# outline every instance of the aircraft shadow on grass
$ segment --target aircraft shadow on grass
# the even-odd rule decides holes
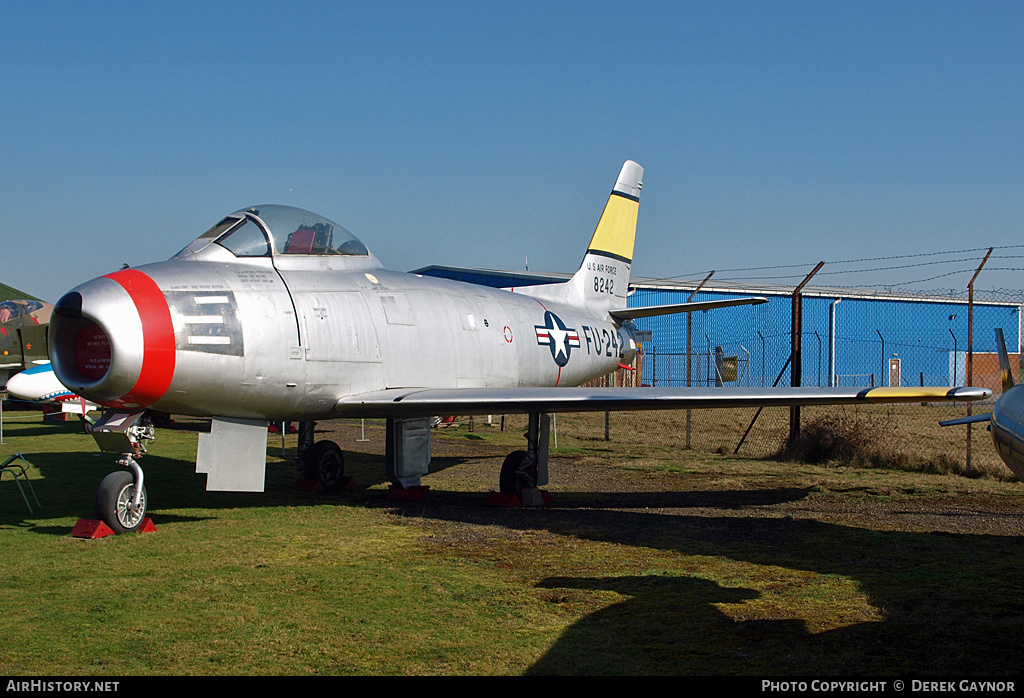
[[[554,534],[625,546],[756,564],[770,585],[785,585],[793,570],[846,579],[866,595],[866,603],[878,611],[879,621],[842,620],[845,612],[836,609],[830,629],[810,628],[797,611],[775,610],[776,620],[735,620],[717,607],[758,598],[754,589],[724,587],[707,579],[669,575],[547,578],[536,585],[543,598],[561,604],[563,596],[610,589],[630,598],[587,616],[566,631],[529,671],[536,674],[694,674],[709,673],[865,675],[904,673],[1013,675],[1021,669],[1015,650],[1024,634],[1024,562],[1019,553],[1024,536],[885,531],[791,517],[698,515],[686,509],[738,509],[798,499],[807,493],[796,489],[716,492],[645,493],[586,493],[578,495],[581,504],[575,507],[573,493],[560,493],[556,508],[527,511],[468,506],[439,506],[406,510],[406,516]],[[608,508],[677,507],[683,512],[627,511]],[[800,602],[827,605],[836,600],[826,597]],[[590,499],[606,501],[603,507],[586,504]],[[1015,516],[984,511],[978,516]]]
[[[551,578],[540,581],[537,588],[571,592],[575,590],[614,590],[629,598],[584,618],[567,631],[531,669],[531,673],[717,673],[863,675],[922,672],[934,674],[1019,674],[1020,664],[1010,646],[1019,646],[1024,626],[1024,604],[1020,596],[1024,567],[1018,554],[1021,537],[877,531],[810,520],[687,516],[618,512],[588,524],[553,519],[547,527],[553,534],[578,535],[619,543],[834,576],[852,580],[881,614],[880,622],[856,622],[820,632],[782,610],[772,620],[736,620],[717,607],[759,597],[755,590],[728,588],[698,577],[653,576],[617,578]],[[592,665],[594,642],[602,643],[601,666]],[[766,573],[777,584],[785,584],[787,574]]]
[[[768,584],[784,584],[793,571],[839,576],[860,588],[870,606],[880,610],[880,622],[850,621],[848,625],[816,633],[796,612],[774,611],[772,620],[735,620],[718,606],[756,601],[759,591],[723,585],[700,577],[657,574],[621,577],[553,577],[537,582],[536,592],[555,605],[600,590],[613,590],[627,598],[589,615],[568,629],[529,670],[534,674],[709,673],[868,675],[921,672],[943,675],[979,673],[993,675],[1020,673],[1017,649],[1024,634],[1024,564],[1021,536],[881,531],[806,519],[714,514],[715,509],[732,511],[801,499],[807,491],[793,488],[715,492],[560,492],[554,508],[508,509],[481,506],[482,492],[433,491],[426,504],[386,503],[379,491],[326,495],[294,490],[296,471],[291,463],[271,463],[266,493],[210,493],[191,462],[150,455],[146,484],[161,492],[161,507],[153,513],[159,524],[203,521],[202,515],[163,514],[160,510],[260,506],[307,506],[313,502],[336,501],[339,506],[389,506],[401,517],[444,521],[461,525],[536,531],[647,550],[754,564],[765,571]],[[26,453],[45,477],[34,481],[46,519],[90,515],[96,474],[109,469],[109,456],[78,454],[71,465],[65,452]],[[24,526],[31,520],[9,477],[0,482],[0,526]],[[67,536],[65,527],[34,526],[29,529],[43,535]],[[376,453],[355,454],[380,471]],[[439,458],[441,470],[470,459]]]

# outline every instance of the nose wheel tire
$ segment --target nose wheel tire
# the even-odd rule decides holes
[[[315,443],[304,456],[307,477],[318,482],[325,491],[335,491],[343,485],[345,468],[343,454],[339,446],[334,442],[325,440]]]
[[[135,494],[135,486],[132,474],[125,471],[116,471],[105,477],[98,487],[94,504],[95,517],[105,522],[116,534],[138,531],[145,517],[147,501],[145,485],[143,488],[139,507],[135,510],[131,507]]]

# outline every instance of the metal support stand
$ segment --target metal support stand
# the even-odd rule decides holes
[[[11,456],[0,465],[0,478],[3,472],[10,472],[13,476],[30,514],[34,513],[22,487],[19,476],[23,478],[27,484],[36,502],[38,508],[41,509],[40,503],[25,469],[22,465],[14,464],[15,460],[19,459],[31,468],[32,464],[24,458],[23,454],[20,452]]]

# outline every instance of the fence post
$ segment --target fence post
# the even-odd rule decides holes
[[[687,367],[686,371],[687,383],[688,388],[692,386],[692,320],[692,312],[687,312]],[[691,449],[691,440],[692,410],[686,409],[686,449]],[[690,302],[701,287],[703,287],[715,272],[712,270],[694,289],[688,297],[686,302]]]
[[[973,386],[973,290],[975,281],[994,248],[990,247],[971,279],[968,285],[969,296],[968,301],[968,347],[966,360],[967,386]],[[971,423],[967,423],[966,463],[966,474],[969,478],[971,474]],[[972,412],[972,403],[968,401],[967,411],[969,417]]]
[[[802,382],[801,345],[800,341],[802,328],[802,301],[801,290],[820,269],[825,264],[821,260],[817,265],[793,291],[792,298],[792,317],[791,326],[792,332],[791,347],[791,386],[799,387]],[[790,407],[790,429],[789,442],[793,446],[799,438],[800,426],[800,406],[796,405]]]

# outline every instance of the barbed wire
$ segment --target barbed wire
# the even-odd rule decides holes
[[[970,248],[954,250],[824,261],[825,268],[817,273],[815,277],[834,276],[849,276],[886,271],[895,271],[947,264],[962,264],[966,261],[981,261],[982,255],[964,258],[963,255],[992,251],[989,260],[1024,259],[1024,254],[1004,254],[995,252],[1024,249],[1024,245],[1007,245],[1003,246]],[[809,263],[768,265],[699,271],[651,279],[657,281],[700,278],[713,271],[717,273],[716,281],[743,282],[769,281],[773,282],[798,281],[806,276],[806,270],[812,269],[818,262]],[[882,283],[844,284],[847,289],[904,289],[908,287],[946,277],[976,272],[976,265],[922,278],[886,284]],[[850,269],[827,269],[833,266],[956,255],[956,258]],[[736,275],[736,273],[798,269],[805,272],[771,275]],[[985,271],[1017,272],[1024,271],[1022,267],[1004,266],[985,266]],[[986,291],[1003,295],[1022,295],[1018,292],[1004,289]],[[952,289],[942,289],[942,295],[959,295],[962,290]],[[914,293],[923,293],[919,289]]]

